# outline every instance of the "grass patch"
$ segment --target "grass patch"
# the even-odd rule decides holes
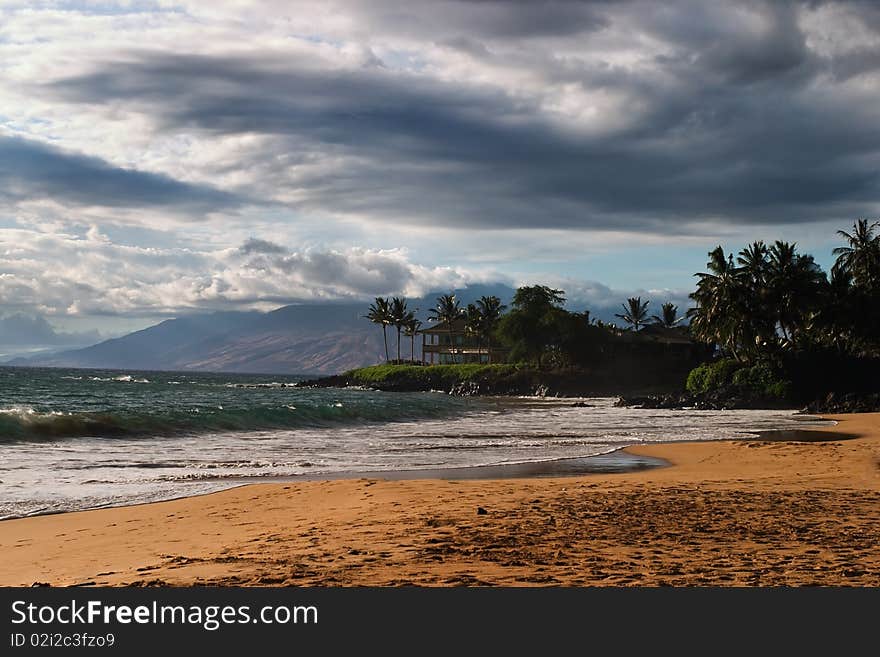
[[[351,370],[344,375],[352,384],[368,387],[416,387],[422,389],[444,389],[459,383],[492,381],[515,373],[520,369],[517,365],[501,364],[486,365],[480,364],[432,365],[428,366],[384,364]]]

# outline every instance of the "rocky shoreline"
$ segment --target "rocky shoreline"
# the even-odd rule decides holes
[[[828,413],[861,413],[880,412],[880,393],[868,393],[864,394],[854,393],[839,394],[831,392],[823,399],[813,401],[804,408],[804,412],[813,414]]]
[[[540,370],[524,368],[504,373],[485,373],[465,379],[443,378],[390,377],[382,380],[366,383],[350,373],[335,375],[299,382],[296,387],[359,387],[392,392],[421,392],[438,391],[457,396],[530,396],[568,398],[610,396],[618,396],[622,394],[662,395],[674,390],[674,386],[660,383],[652,385],[635,382],[614,380],[599,373],[570,370]]]
[[[823,398],[809,402],[805,405],[775,400],[770,400],[739,394],[726,394],[724,390],[704,395],[693,395],[686,393],[640,396],[625,396],[620,398],[615,405],[623,407],[634,407],[652,409],[682,409],[689,408],[701,410],[773,409],[799,408],[802,414],[832,414],[880,412],[880,393],[848,393],[842,394],[831,392]]]
[[[458,396],[528,396],[569,398],[606,396],[619,397],[616,406],[652,409],[676,409],[721,410],[744,409],[798,409],[808,414],[880,412],[880,393],[829,393],[821,398],[806,403],[789,400],[771,399],[739,386],[724,387],[708,393],[692,394],[661,385],[647,386],[630,383],[608,381],[585,372],[571,371],[542,371],[531,369],[523,369],[501,375],[482,376],[466,380],[440,380],[407,378],[391,378],[366,385],[350,373],[328,376],[296,383],[295,387],[362,387],[391,392],[420,392],[439,391]]]

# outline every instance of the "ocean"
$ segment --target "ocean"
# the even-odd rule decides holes
[[[250,481],[356,473],[523,464],[606,455],[627,446],[650,442],[741,438],[761,429],[791,429],[816,425],[816,419],[786,411],[712,411],[615,408],[614,399],[524,398],[460,398],[441,393],[389,393],[359,389],[299,389],[292,385],[303,377],[169,372],[78,370],[0,367],[0,519],[152,501],[209,492]]]

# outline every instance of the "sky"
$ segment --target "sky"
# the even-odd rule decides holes
[[[714,246],[737,250],[754,239],[795,241],[828,269],[838,229],[880,213],[880,4],[869,2],[694,2],[477,0],[188,1],[184,0],[0,1],[0,321],[7,343],[30,333],[46,344],[86,343],[184,314],[217,310],[269,310],[288,303],[420,294],[478,283],[547,284],[564,289],[573,308],[612,308],[632,295],[682,306]]]

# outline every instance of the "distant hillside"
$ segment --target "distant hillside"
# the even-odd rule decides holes
[[[85,348],[66,351],[49,356],[15,359],[8,364],[36,366],[126,369],[186,370],[270,373],[304,373],[331,374],[378,363],[384,360],[382,330],[364,319],[369,303],[357,303],[314,303],[285,306],[269,313],[249,312],[223,312],[172,319],[130,334]],[[496,294],[508,303],[514,290],[503,286],[473,286],[457,293],[465,304],[484,294]],[[428,308],[433,307],[437,294],[429,294],[425,298],[408,300],[412,309],[418,308],[420,317],[426,320]],[[394,329],[388,329],[389,348],[393,357],[396,352]],[[404,337],[401,355],[409,358],[410,341]],[[416,339],[416,357],[420,358],[420,340]]]

